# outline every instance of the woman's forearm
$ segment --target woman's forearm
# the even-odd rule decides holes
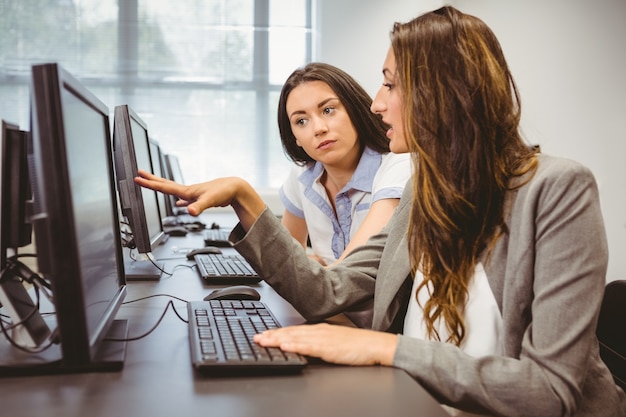
[[[231,204],[244,230],[248,231],[266,207],[266,204],[250,184],[241,179],[236,179],[236,189]]]

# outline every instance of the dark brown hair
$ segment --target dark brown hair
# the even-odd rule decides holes
[[[291,128],[291,124],[286,109],[287,99],[292,90],[301,84],[312,81],[321,81],[327,84],[334,92],[339,100],[346,109],[348,115],[357,133],[357,137],[362,151],[365,146],[381,153],[389,153],[389,143],[385,135],[386,127],[381,118],[370,111],[372,100],[363,87],[348,74],[338,68],[328,64],[320,63],[311,63],[298,69],[291,74],[283,85],[280,96],[278,108],[278,125],[282,144],[286,155],[294,162],[303,164],[314,161],[303,149],[296,144],[296,139]]]

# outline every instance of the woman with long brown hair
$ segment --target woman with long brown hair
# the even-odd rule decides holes
[[[389,225],[330,269],[308,258],[245,180],[226,178],[186,187],[143,173],[138,184],[179,196],[194,215],[211,206],[232,205],[241,222],[230,236],[237,248],[272,287],[310,321],[319,321],[360,304],[374,301],[371,330],[324,324],[292,326],[255,335],[256,342],[342,364],[395,366],[406,371],[454,414],[513,416],[626,416],[626,397],[600,358],[595,331],[605,284],[608,251],[597,186],[591,171],[576,162],[539,153],[519,134],[520,100],[497,38],[482,20],[446,6],[403,24],[395,24],[383,70],[384,82],[371,107],[390,126],[387,132],[392,153],[410,152],[414,159],[414,174]]]

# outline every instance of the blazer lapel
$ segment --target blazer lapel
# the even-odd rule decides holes
[[[372,325],[373,329],[385,331],[391,329],[398,320],[397,315],[403,315],[399,319],[403,322],[412,283],[406,236],[411,208],[411,186],[408,182],[397,211],[387,227],[388,236],[382,255],[375,286],[374,308]]]

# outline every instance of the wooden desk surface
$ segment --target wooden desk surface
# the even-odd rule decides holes
[[[219,378],[198,375],[192,369],[189,354],[187,326],[170,310],[153,333],[142,339],[128,343],[124,368],[119,372],[0,378],[0,414],[15,417],[89,416],[94,417],[148,416],[152,417],[191,416],[320,416],[324,417],[337,416],[424,416],[435,417],[448,415],[431,396],[403,371],[384,367],[352,367],[309,364],[301,374],[289,376],[272,376]],[[165,269],[174,273],[156,282],[133,282],[128,284],[127,302],[150,295],[165,294],[189,300],[200,300],[214,288],[203,285],[195,269],[189,268],[194,263],[186,260],[184,252],[189,247],[202,245],[201,232],[182,238],[170,238],[155,254],[157,259],[167,259]],[[129,319],[129,337],[141,335],[154,326],[171,297],[161,296],[126,304],[119,310],[118,317]],[[304,323],[302,317],[265,283],[260,283],[256,288],[283,325]],[[186,318],[184,302],[174,301],[178,311]]]

